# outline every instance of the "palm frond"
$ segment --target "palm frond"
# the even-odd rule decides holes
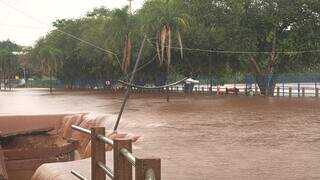
[[[171,61],[171,43],[172,45],[171,38],[171,30],[170,26],[167,26],[168,43],[167,48],[167,65],[169,68]]]
[[[183,58],[183,47],[181,35],[179,31],[177,31],[177,37],[179,44],[180,50],[180,54],[182,60]]]
[[[160,43],[161,47],[161,62],[162,60],[161,65],[164,61],[164,57],[165,45],[167,34],[167,30],[166,26],[167,25],[163,26],[162,30],[160,35],[161,35]]]
[[[160,65],[161,65],[161,60],[160,49],[159,45],[160,41],[159,37],[160,35],[159,31],[156,36],[156,46],[157,54]]]

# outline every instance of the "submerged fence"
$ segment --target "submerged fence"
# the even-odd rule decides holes
[[[253,75],[249,74],[242,77],[235,77],[233,81],[229,79],[230,80],[222,80],[218,78],[214,77],[209,77],[195,78],[201,82],[198,84],[193,84],[190,90],[186,90],[185,84],[181,84],[169,87],[169,91],[175,93],[179,93],[186,92],[195,94],[214,95],[230,94],[255,95],[281,96],[308,97],[319,97],[320,79],[320,74],[283,74],[263,75],[263,77],[257,77]],[[143,91],[147,92],[150,90],[135,89],[137,93]],[[139,83],[148,86],[152,86],[152,83]],[[151,91],[162,91],[160,90],[152,90]]]
[[[213,77],[191,77],[194,79],[199,80],[200,84],[194,84],[187,89],[185,84],[181,84],[170,86],[169,91],[177,93],[188,92],[199,94],[215,95],[216,94],[233,94],[256,95],[281,96],[293,96],[297,97],[302,96],[312,97],[310,96],[319,97],[320,73],[291,73],[289,74],[268,74],[260,76],[256,76],[251,74],[244,75],[238,74],[224,78],[212,76]],[[104,89],[117,90],[125,88],[125,87],[118,83],[118,79],[98,80],[83,79],[81,80],[73,80],[72,82],[68,82],[59,80],[53,80],[53,88],[72,89]],[[134,84],[142,86],[147,86],[149,87],[162,85],[166,84],[166,81],[171,82],[175,82],[185,76],[175,76],[170,78],[167,80],[162,78],[151,80],[145,80],[141,79],[135,80]],[[26,87],[47,87],[51,86],[49,80],[36,80],[32,81],[27,81]],[[132,88],[137,92],[141,92],[160,91],[158,90],[150,90],[138,89]]]
[[[90,130],[86,129],[73,125],[72,126],[73,129],[85,134],[91,136],[91,180],[106,180],[106,175],[113,180],[132,180],[132,167],[135,167],[135,180],[161,180],[161,159],[142,159],[135,157],[132,153],[132,141],[129,139],[119,139],[111,140],[105,136],[105,127],[94,127]],[[106,166],[106,157],[105,146],[107,145],[113,147],[113,172],[110,168]],[[84,180],[88,180],[79,172],[72,170],[71,173],[79,179]]]

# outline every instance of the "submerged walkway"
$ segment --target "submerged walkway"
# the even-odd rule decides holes
[[[119,131],[124,131],[142,135],[138,142],[134,144],[134,153],[139,156],[146,157],[154,155],[162,159],[162,175],[165,180],[245,179],[320,179],[320,110],[320,100],[313,98],[291,98],[237,97],[178,97],[172,98],[170,103],[166,103],[165,97],[161,97],[158,93],[153,95],[132,95],[124,114]],[[15,92],[0,92],[0,114],[36,114],[76,112],[92,112],[113,114],[115,119],[123,98],[121,94],[116,95],[103,93],[77,92],[59,92],[49,96],[45,90],[26,90],[22,89]]]

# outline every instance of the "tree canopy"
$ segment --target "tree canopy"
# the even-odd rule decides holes
[[[276,0],[239,0],[235,1],[225,0],[147,0],[141,8],[131,15],[127,8],[110,10],[104,7],[100,7],[92,10],[83,17],[76,19],[61,19],[53,23],[55,29],[37,42],[30,52],[30,61],[37,62],[43,65],[44,61],[54,68],[55,77],[70,83],[76,80],[88,80],[93,79],[102,81],[122,78],[132,70],[132,65],[137,53],[142,37],[146,34],[148,39],[148,43],[143,53],[142,60],[145,65],[143,69],[138,72],[138,79],[145,80],[154,80],[165,75],[169,68],[177,74],[197,76],[216,76],[221,77],[233,74],[242,74],[251,73],[257,76],[267,74],[294,72],[312,72],[319,71],[320,27],[320,2],[315,0],[294,0],[290,1]],[[167,64],[168,68],[163,68],[163,64]]]

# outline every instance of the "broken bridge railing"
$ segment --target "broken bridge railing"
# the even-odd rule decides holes
[[[92,127],[91,130],[72,125],[73,129],[91,136],[91,180],[106,180],[106,175],[113,180],[132,180],[132,167],[135,166],[135,180],[161,180],[161,159],[144,159],[136,158],[132,153],[132,140],[128,139],[119,139],[111,140],[105,136],[105,127]],[[113,147],[113,173],[110,168],[106,166],[106,159],[105,144]],[[79,179],[84,180],[88,180],[80,173],[73,170],[70,172]]]

